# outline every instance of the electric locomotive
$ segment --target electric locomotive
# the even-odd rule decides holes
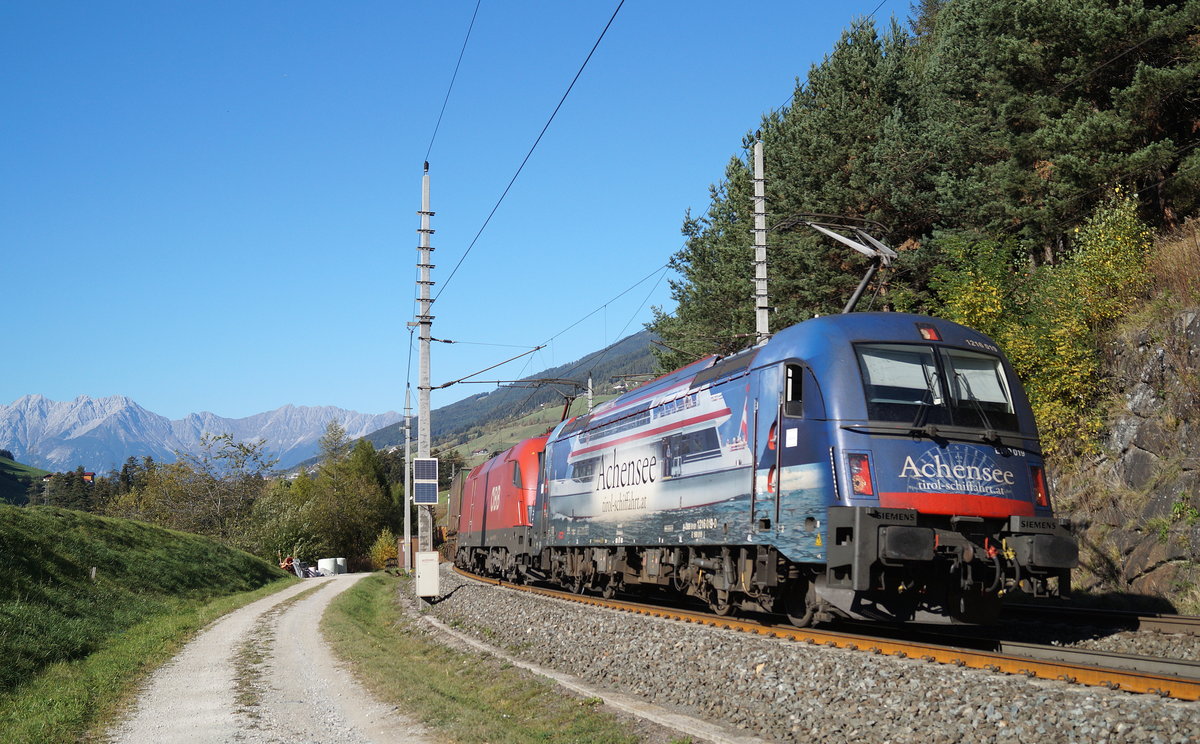
[[[455,564],[474,573],[502,577],[512,581],[522,580],[530,566],[529,545],[530,527],[541,465],[541,457],[547,437],[543,436],[523,441],[472,469],[460,486],[452,490],[450,514],[456,518],[457,534]]]
[[[1053,517],[1033,412],[1009,363],[989,337],[949,321],[900,313],[850,313],[808,320],[778,332],[765,343],[729,357],[700,360],[561,424],[546,437],[520,444],[487,474],[516,459],[541,460],[536,489],[523,491],[514,513],[526,521],[487,546],[460,548],[460,563],[490,560],[514,578],[546,577],[574,590],[604,593],[655,587],[699,598],[722,615],[739,607],[786,614],[797,626],[844,617],[892,621],[985,622],[995,617],[1001,595],[1018,587],[1035,595],[1066,593],[1078,551],[1067,521]]]

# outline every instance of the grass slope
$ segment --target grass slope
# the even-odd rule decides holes
[[[50,472],[26,465],[4,457],[0,457],[0,501],[5,501],[16,504],[21,504],[25,502],[27,489],[30,483],[38,481]]]
[[[285,585],[287,575],[271,564],[207,538],[158,528],[150,525],[57,508],[0,506],[0,551],[5,577],[0,583],[0,701],[0,740],[73,740],[155,663],[167,659],[186,637],[222,613],[249,600],[246,592]]]
[[[583,699],[559,690],[556,686],[494,657],[451,650],[434,639],[399,607],[399,592],[413,592],[410,583],[381,573],[367,577],[333,600],[320,625],[338,655],[352,663],[360,679],[379,699],[392,704],[425,724],[437,741],[524,744],[532,742],[572,742],[576,744],[634,744],[640,737],[612,715],[597,709],[600,699]]]

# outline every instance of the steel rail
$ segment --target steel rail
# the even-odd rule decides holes
[[[1006,617],[1031,617],[1047,620],[1052,619],[1072,624],[1121,627],[1132,630],[1194,635],[1200,635],[1200,617],[1157,613],[1147,613],[1135,611],[1092,608],[1014,604],[1005,606],[1003,612]]]
[[[998,652],[1007,655],[1101,666],[1107,669],[1121,669],[1134,672],[1196,680],[1200,680],[1200,661],[1142,656],[1072,647],[1002,641],[998,645]]]
[[[1107,653],[1078,651],[1070,660],[1034,657],[917,642],[890,639],[826,630],[766,624],[671,608],[665,608],[511,583],[469,573],[453,567],[460,575],[491,584],[593,606],[807,643],[815,645],[859,651],[989,671],[1112,689],[1191,701],[1200,700],[1200,679],[1141,671],[1107,667],[1085,662],[1087,658],[1103,658]]]

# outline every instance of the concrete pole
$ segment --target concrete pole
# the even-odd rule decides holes
[[[761,344],[769,338],[769,307],[767,287],[767,236],[763,144],[758,140],[754,145],[753,153],[754,167],[753,181],[754,187],[753,213],[754,219],[755,277],[756,342]]]
[[[433,300],[430,296],[430,290],[434,283],[429,276],[434,266],[431,262],[431,254],[434,249],[430,245],[430,236],[435,232],[430,227],[430,219],[435,213],[430,210],[430,185],[427,162],[426,161],[422,181],[422,200],[420,236],[419,281],[419,313],[417,317],[419,328],[418,436],[418,458],[428,458],[430,454],[430,396],[431,388],[430,365],[431,325],[434,316],[430,313]],[[427,506],[422,508],[419,520],[419,550],[432,551],[432,507]]]

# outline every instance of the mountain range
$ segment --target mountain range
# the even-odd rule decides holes
[[[148,411],[127,396],[80,397],[62,403],[39,395],[27,395],[0,409],[0,449],[10,450],[17,461],[51,471],[71,470],[79,466],[99,474],[120,468],[127,458],[149,456],[162,463],[177,460],[177,453],[197,454],[203,434],[231,434],[237,441],[266,441],[265,451],[278,459],[277,469],[285,470],[310,460],[318,453],[318,443],[330,421],[337,419],[351,440],[365,437],[379,449],[403,443],[402,415],[391,411],[373,416],[335,407],[286,406],[244,418],[230,419],[207,412],[191,414],[177,421]],[[656,337],[644,330],[579,359],[432,411],[431,432],[434,443],[454,440],[474,428],[527,413],[547,404],[561,405],[564,395],[578,394],[590,376],[596,394],[618,391],[626,386],[625,376],[643,377],[657,368],[651,348]],[[565,378],[577,381],[575,388],[564,383]],[[557,385],[545,385],[547,378],[558,381]]]
[[[287,406],[243,418],[226,418],[207,412],[189,414],[185,419],[171,420],[147,410],[126,396],[92,397],[80,396],[71,401],[53,401],[41,395],[27,395],[8,405],[0,405],[0,449],[10,450],[18,461],[53,471],[71,470],[79,466],[98,473],[120,468],[128,457],[152,456],[156,461],[169,462],[177,459],[176,452],[197,453],[203,434],[231,434],[237,441],[266,441],[265,451],[279,459],[277,467],[288,468],[314,455],[318,450],[318,442],[330,421],[338,420],[350,439],[359,438],[403,419],[397,412],[370,415],[333,407]]]

